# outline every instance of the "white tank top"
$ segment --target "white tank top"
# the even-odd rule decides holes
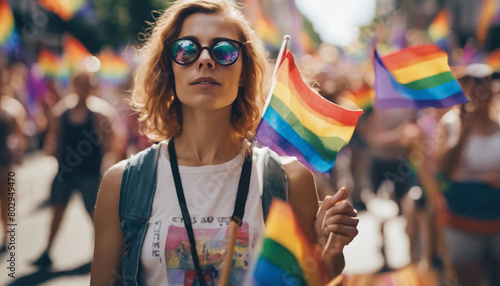
[[[465,169],[464,176],[472,180],[479,176],[483,176],[487,173],[497,174],[500,175],[500,129],[497,132],[491,135],[484,135],[472,134],[467,143],[465,154]]]
[[[226,250],[228,227],[234,208],[239,180],[244,157],[244,147],[241,152],[230,161],[220,164],[195,167],[189,166],[178,166],[188,208],[191,218],[200,264],[204,272],[208,285],[215,285],[215,279]],[[148,222],[146,233],[140,256],[141,270],[141,280],[144,285],[191,285],[195,275],[188,236],[182,218],[182,214],[179,206],[167,151],[168,142],[160,142],[160,154],[157,171],[157,186],[155,191],[151,217]],[[229,285],[238,285],[237,281],[241,281],[250,264],[257,243],[264,229],[264,224],[261,200],[263,181],[263,166],[265,149],[254,148],[252,170],[248,196],[242,226],[239,231]]]

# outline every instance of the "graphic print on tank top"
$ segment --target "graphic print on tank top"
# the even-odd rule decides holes
[[[192,285],[196,275],[193,264],[189,240],[186,229],[182,227],[171,225],[168,230],[168,234],[165,245],[165,263],[167,274],[168,285]],[[196,246],[201,268],[203,271],[207,285],[215,285],[226,250],[229,231],[229,227],[193,229],[196,242]],[[248,223],[244,222],[238,232],[237,240],[234,252],[233,264],[228,285],[235,285],[238,281],[242,281],[249,264],[251,253],[249,253],[249,228]],[[224,221],[231,218],[221,217],[218,220]],[[208,221],[214,217],[207,217]]]

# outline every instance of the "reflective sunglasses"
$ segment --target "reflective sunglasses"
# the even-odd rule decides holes
[[[204,49],[208,49],[211,58],[217,63],[224,66],[229,66],[235,63],[239,57],[240,51],[244,44],[243,42],[224,38],[218,38],[208,47],[202,47],[199,42],[189,37],[180,38],[171,42],[169,49],[171,59],[176,63],[180,65],[189,65],[198,59]]]

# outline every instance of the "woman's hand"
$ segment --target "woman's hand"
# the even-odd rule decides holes
[[[344,246],[349,244],[358,233],[357,226],[359,222],[356,211],[350,203],[345,200],[347,197],[347,190],[343,186],[335,195],[326,197],[318,212],[315,222],[315,227],[317,235],[317,243],[322,251],[324,260],[328,270],[332,271],[331,276],[336,276],[344,269],[344,260],[342,254]]]

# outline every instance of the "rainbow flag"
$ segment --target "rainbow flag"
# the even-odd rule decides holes
[[[416,46],[398,51],[381,58],[376,50],[374,60],[375,78],[375,103],[377,107],[384,108],[406,107],[418,109],[428,107],[446,108],[458,104],[462,104],[468,102],[460,86],[453,76],[449,67],[447,54],[434,45],[426,45],[422,46]]]
[[[61,57],[44,48],[41,48],[39,53],[38,60],[38,64],[41,69],[44,73],[44,77],[55,79],[59,78],[61,71],[62,64],[62,60]]]
[[[268,146],[280,155],[296,156],[298,160],[304,164],[311,170],[325,173],[329,173],[333,167],[337,153],[351,138],[358,119],[363,112],[362,110],[349,110],[339,106],[327,100],[313,91],[304,83],[296,66],[291,52],[287,51],[277,73],[275,87],[268,107],[259,125],[256,136],[257,141],[262,144]]]
[[[357,106],[365,111],[371,110],[373,105],[373,101],[375,93],[373,89],[370,86],[366,85],[360,89],[355,91],[351,91],[350,94],[346,95],[345,98],[356,105]]]
[[[281,45],[282,40],[279,29],[273,21],[267,17],[265,15],[257,0],[245,0],[244,2],[247,6],[251,15],[253,25],[256,33],[262,40],[270,50],[279,50]]]
[[[63,62],[60,74],[61,79],[65,80],[69,79],[70,75],[81,67],[83,61],[87,56],[91,56],[91,54],[78,39],[68,34],[65,39],[65,43],[63,49],[63,58],[62,62]]]
[[[68,21],[72,19],[76,13],[83,9],[88,2],[85,0],[38,0],[38,2],[41,6],[59,16],[62,20]]]
[[[127,62],[117,54],[111,51],[103,51],[97,56],[100,61],[101,66],[98,72],[98,75],[102,82],[105,82],[115,84],[120,84],[124,82],[130,70],[130,68]]]
[[[493,70],[498,71],[500,71],[500,48],[497,48],[497,49],[493,51],[486,56],[484,60],[484,63],[490,66]]]
[[[261,250],[255,257],[255,264],[253,267],[253,272],[249,272],[245,285],[325,285],[329,281],[324,265],[320,259],[321,254],[316,252],[312,244],[299,224],[294,214],[290,205],[285,202],[278,200],[273,200],[267,220]]]
[[[0,0],[0,47],[4,48],[8,48],[12,43],[12,39],[15,35],[15,26],[14,17],[11,9],[8,4],[7,0]]]
[[[427,33],[432,42],[437,43],[437,42],[445,40],[449,35],[451,31],[450,27],[449,18],[449,13],[447,9],[442,9],[437,15],[434,19],[429,26],[427,30]]]

